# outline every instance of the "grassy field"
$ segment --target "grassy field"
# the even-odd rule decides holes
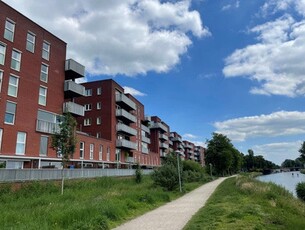
[[[96,179],[76,180],[66,181],[64,195],[60,195],[60,184],[53,182],[35,182],[22,184],[20,189],[13,191],[11,184],[0,184],[0,211],[1,215],[0,222],[1,229],[86,229],[108,229],[118,225],[123,222],[157,207],[182,195],[178,191],[172,192],[165,191],[158,187],[153,186],[152,181],[149,176],[145,176],[141,184],[136,184],[134,178],[109,178],[105,177]],[[201,185],[197,183],[185,184],[184,191],[189,191]]]
[[[305,229],[305,203],[295,198],[289,192],[282,188],[273,184],[260,182],[252,178],[245,176],[239,176],[232,178],[226,180],[220,185],[204,207],[197,213],[183,230],[210,229],[252,229],[259,230],[272,229],[277,230],[281,229],[292,230],[301,230]]]

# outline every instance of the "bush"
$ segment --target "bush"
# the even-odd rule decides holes
[[[137,164],[137,167],[135,173],[135,179],[136,183],[141,183],[143,178],[142,171],[139,164]]]
[[[302,200],[305,201],[305,182],[301,182],[297,184],[296,189],[297,197]]]
[[[202,173],[204,171],[202,166],[198,163],[194,161],[188,160],[184,161],[183,162],[183,170],[186,171],[193,171]]]
[[[179,183],[179,179],[177,169],[174,165],[170,164],[166,164],[157,169],[152,173],[152,179],[156,185],[158,185],[164,188],[169,191],[172,191],[178,187]]]

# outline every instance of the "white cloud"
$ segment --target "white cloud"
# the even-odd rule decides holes
[[[285,159],[290,159],[294,160],[299,157],[300,153],[298,151],[301,146],[302,142],[303,141],[296,141],[294,142],[286,142],[272,143],[261,145],[256,145],[252,147],[253,152],[254,151],[255,155],[262,155],[265,159],[273,162],[279,165],[281,165]]]
[[[194,139],[199,138],[197,136],[192,134],[187,133],[183,135],[182,134],[183,138],[188,139]]]
[[[146,96],[146,94],[139,91],[135,89],[130,87],[125,86],[123,87],[124,89],[124,93],[128,94],[128,93],[134,96]]]
[[[302,96],[305,94],[305,70],[303,61],[303,57],[305,52],[305,19],[297,20],[287,13],[285,15],[273,21],[269,21],[264,24],[256,26],[249,31],[257,34],[258,43],[247,46],[241,49],[235,50],[230,56],[225,59],[225,66],[223,70],[224,77],[246,77],[258,83],[260,86],[252,88],[250,92],[254,94],[275,95],[282,95],[291,97]],[[292,1],[269,1],[265,7],[269,8],[271,4],[279,3],[275,6],[276,11],[288,9]],[[301,13],[301,9],[305,9],[305,1],[296,1],[294,8]]]
[[[234,3],[228,4],[223,6],[221,10],[224,11],[232,9],[232,8],[235,9],[239,8],[240,4],[240,1],[238,0]]]
[[[30,0],[24,1],[14,0],[4,1],[68,43],[68,56],[75,59],[85,65],[87,71],[94,75],[102,74],[111,75],[121,74],[130,75],[145,74],[149,71],[162,72],[168,71],[180,62],[181,56],[185,54],[188,48],[192,43],[191,38],[191,34],[199,38],[208,35],[209,31],[202,26],[202,22],[198,12],[194,10],[190,10],[190,1],[186,0],[165,2],[158,0],[84,0],[72,1],[48,0],[42,1]]]
[[[221,133],[227,136],[234,141],[244,141],[250,138],[261,137],[270,137],[283,136],[305,134],[305,112],[291,111],[281,111],[265,115],[253,116],[237,118],[228,120],[221,122],[215,122],[214,125],[218,131],[215,132]]]

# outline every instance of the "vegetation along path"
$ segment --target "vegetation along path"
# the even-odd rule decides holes
[[[203,207],[210,196],[214,191],[218,185],[227,178],[219,178],[200,187],[178,199],[171,202],[152,211],[147,213],[124,224],[114,229],[117,230],[129,230],[133,229],[154,230],[178,230],[182,229],[196,212],[202,207]]]

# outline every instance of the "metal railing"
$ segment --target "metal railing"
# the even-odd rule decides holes
[[[42,180],[61,180],[62,170],[60,169],[0,169],[0,182],[14,182],[21,181]],[[64,177],[67,179],[87,178],[104,177],[128,176],[135,175],[135,169],[64,169]],[[144,175],[150,174],[153,170],[144,169],[143,172]]]

